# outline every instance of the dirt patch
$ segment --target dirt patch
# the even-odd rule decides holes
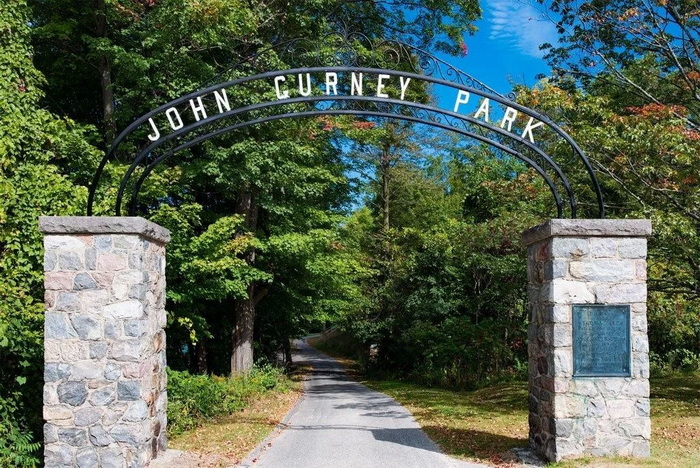
[[[215,466],[229,466],[225,464],[226,460],[217,455],[211,454],[208,455],[190,452],[185,452],[178,450],[173,450],[169,449],[149,464],[149,468],[171,468],[175,467],[182,468],[210,467]]]
[[[161,456],[151,464],[151,468],[235,467],[279,424],[302,395],[302,382],[296,382],[293,389],[284,393],[269,393],[253,401],[242,411],[223,417],[211,420],[201,427],[172,438],[169,445],[174,453],[169,455],[170,449],[165,453],[165,457],[176,457],[170,461],[161,461]]]

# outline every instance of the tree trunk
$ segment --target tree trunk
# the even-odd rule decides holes
[[[382,160],[380,164],[381,180],[382,188],[381,186],[382,216],[382,228],[385,233],[390,229],[390,197],[391,199],[390,190],[390,157],[388,149],[383,150]]]
[[[102,109],[104,125],[104,133],[105,143],[109,146],[116,136],[116,123],[114,117],[114,95],[111,76],[111,64],[107,55],[101,54],[98,59],[97,67],[100,78],[100,84],[102,104]],[[107,17],[106,4],[105,0],[97,0],[95,13],[96,27],[96,33],[97,37],[103,38],[107,36]]]
[[[208,372],[206,341],[204,339],[200,339],[195,346],[196,368],[196,373],[201,374],[207,374]]]
[[[253,298],[254,292],[254,284],[248,285],[248,298],[238,299],[234,301],[234,307],[235,323],[233,331],[233,348],[231,358],[231,375],[234,376],[250,371],[253,365],[253,338],[255,311],[255,303]]]
[[[256,298],[255,283],[250,283],[247,289],[247,297],[234,300],[234,324],[232,340],[231,369],[231,375],[235,376],[248,371],[253,367],[253,335],[255,315],[255,305],[260,298]],[[250,231],[254,231],[257,227],[259,210],[254,195],[250,186],[246,186],[240,192],[237,201],[235,210],[236,214],[244,215],[246,228]],[[253,248],[244,254],[244,258],[249,265],[254,265],[256,253]]]
[[[292,357],[290,340],[288,338],[284,343],[284,349],[285,363],[287,367],[291,366],[292,364]]]

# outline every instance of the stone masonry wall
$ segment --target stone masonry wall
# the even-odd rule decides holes
[[[58,217],[40,219],[40,226],[45,235],[45,361],[44,416],[45,463],[47,467],[143,467],[166,446],[165,322],[165,245],[169,239],[168,231],[141,218],[108,218]]]
[[[530,320],[528,332],[529,374],[529,410],[530,444],[539,454],[552,461],[584,455],[602,456],[617,455],[648,456],[651,429],[649,415],[649,369],[646,306],[646,238],[651,232],[650,222],[643,220],[553,220],[524,233],[523,240],[528,247],[528,260]],[[631,377],[573,377],[572,340],[572,308],[573,304],[631,304],[631,330],[632,358]]]

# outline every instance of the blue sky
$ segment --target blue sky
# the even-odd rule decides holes
[[[545,18],[539,6],[526,0],[482,0],[483,17],[477,24],[479,31],[473,36],[465,37],[469,52],[463,57],[443,57],[450,63],[481,81],[502,94],[508,93],[512,88],[512,83],[531,85],[536,83],[536,74],[549,74],[549,68],[542,58],[543,54],[539,49],[539,45],[546,42],[555,43],[557,38],[556,30],[552,22]]]

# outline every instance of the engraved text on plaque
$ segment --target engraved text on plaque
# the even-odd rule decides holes
[[[573,349],[574,377],[605,376],[630,376],[630,305],[573,305]]]

